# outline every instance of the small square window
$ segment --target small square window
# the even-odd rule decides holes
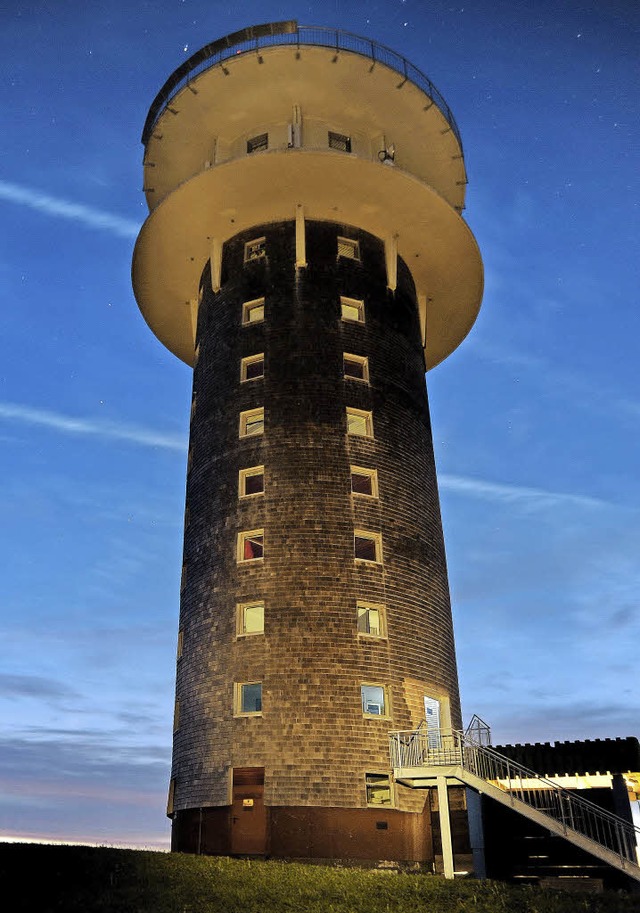
[[[373,438],[373,433],[372,412],[361,410],[347,406],[346,412],[347,418],[347,432],[349,435]]]
[[[376,806],[392,806],[391,780],[388,774],[365,773],[365,779],[366,797],[367,805]]]
[[[242,312],[242,321],[243,325],[247,325],[257,323],[264,320],[265,306],[265,298],[260,298],[250,301],[244,302]]]
[[[374,638],[386,638],[385,613],[384,606],[367,604],[358,602],[357,605],[357,631],[359,635],[365,635]]]
[[[328,133],[328,142],[329,148],[344,152],[351,153],[352,150],[351,145],[351,139],[349,136],[330,131]]]
[[[264,486],[264,466],[258,466],[240,470],[239,475],[239,497],[242,498],[263,494],[265,489]]]
[[[351,321],[365,323],[364,304],[363,300],[352,299],[340,296],[341,314],[342,319]]]
[[[264,530],[260,529],[242,532],[238,533],[237,552],[237,558],[238,562],[248,562],[263,559],[264,555]]]
[[[354,555],[355,559],[367,562],[378,563],[382,563],[382,544],[380,534],[361,530],[354,531]]]
[[[268,133],[264,133],[255,136],[247,140],[247,153],[250,154],[254,152],[268,149]]]
[[[388,705],[385,686],[376,684],[362,684],[361,689],[362,712],[364,716],[369,716],[384,717],[388,716]]]
[[[252,410],[248,410],[240,413],[239,434],[240,438],[260,435],[264,433],[264,408],[260,407]]]
[[[338,236],[337,241],[337,256],[349,259],[360,260],[359,241]]]
[[[241,381],[243,382],[264,377],[264,353],[260,353],[252,356],[245,357],[241,359]]]
[[[356,494],[377,498],[378,496],[378,489],[377,470],[355,466],[350,466],[351,476],[351,493]]]
[[[345,378],[359,380],[365,382],[369,382],[369,375],[368,358],[347,353],[343,353],[343,368]]]
[[[250,682],[248,683],[236,683],[234,696],[235,710],[235,715],[261,715],[262,711],[262,683],[258,682]]]
[[[261,259],[266,257],[266,237],[262,237],[245,243],[244,254],[244,262],[246,263]]]
[[[260,601],[238,605],[237,624],[237,636],[247,636],[264,633],[264,603]]]

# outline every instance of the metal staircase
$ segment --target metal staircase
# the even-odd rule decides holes
[[[457,781],[509,807],[634,879],[640,881],[640,830],[632,824],[498,753],[489,744],[488,727],[475,717],[466,732],[428,729],[424,722],[415,730],[390,733],[391,764],[397,782],[413,788],[422,788],[451,781]]]

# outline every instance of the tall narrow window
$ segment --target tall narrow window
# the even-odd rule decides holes
[[[262,237],[245,243],[244,258],[245,263],[251,262],[266,257],[266,237]]]
[[[352,151],[351,144],[351,137],[336,132],[330,131],[328,133],[328,142],[329,148],[344,152],[350,153]]]
[[[383,606],[375,605],[357,602],[357,630],[358,634],[365,635],[374,638],[382,638],[386,637],[385,622],[385,611]]]
[[[341,316],[343,320],[345,320],[363,323],[365,322],[364,302],[361,300],[348,298],[343,296],[340,297],[341,311]]]
[[[351,493],[376,498],[378,497],[378,482],[376,470],[352,465],[350,468],[351,476]]]
[[[265,308],[265,298],[259,298],[254,300],[248,301],[243,303],[242,312],[242,321],[243,325],[258,323],[264,320]]]
[[[263,494],[264,492],[264,466],[256,466],[245,469],[239,470],[239,497],[242,498]]]
[[[247,153],[250,154],[257,151],[267,150],[268,146],[268,133],[264,133],[255,136],[247,140]]]
[[[184,633],[181,628],[178,633],[177,648],[177,660],[181,659],[183,654]]]
[[[373,432],[372,413],[369,411],[361,410],[347,406],[346,412],[347,418],[347,432],[349,435],[373,438]]]
[[[245,411],[240,413],[239,434],[241,438],[259,435],[263,434],[264,430],[264,408],[260,407],[255,409]]]
[[[174,706],[173,730],[174,732],[178,730],[180,726],[180,701],[176,699]]]
[[[377,684],[362,684],[361,689],[362,713],[366,716],[370,716],[383,717],[388,716],[388,711],[386,690],[385,686]]]
[[[378,563],[382,563],[382,543],[380,534],[362,530],[355,530],[354,535],[354,555],[355,559],[367,562]]]
[[[264,556],[264,530],[260,529],[241,532],[238,534],[237,553],[237,558],[238,562],[248,562],[262,559]]]
[[[241,382],[258,379],[264,377],[264,354],[260,353],[255,355],[241,358]]]
[[[365,382],[369,382],[369,370],[367,357],[344,353],[343,356],[343,369],[345,378],[359,380]]]
[[[367,805],[376,806],[392,806],[391,782],[389,774],[365,773],[365,784]]]
[[[237,605],[237,636],[246,636],[264,633],[264,604],[261,600],[249,603]]]
[[[337,256],[348,259],[359,260],[360,256],[359,242],[356,240],[338,236],[337,241]]]
[[[236,683],[235,687],[234,702],[235,705],[234,710],[236,715],[261,715],[262,711],[262,682],[249,682],[247,683]]]

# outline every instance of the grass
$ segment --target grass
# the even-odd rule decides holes
[[[440,877],[359,869],[334,868],[273,861],[253,861],[107,848],[21,844],[0,844],[0,876],[6,913],[293,913],[468,913],[639,913],[640,903],[637,896],[609,893],[599,895],[571,893],[485,881],[466,880],[449,882]]]

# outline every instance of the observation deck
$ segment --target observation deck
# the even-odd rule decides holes
[[[292,21],[249,28],[207,45],[173,72],[152,104],[144,128],[144,188],[150,212],[137,240],[133,265],[133,284],[141,312],[157,337],[183,361],[194,363],[193,304],[204,264],[228,238],[255,225],[303,217],[356,226],[384,240],[392,257],[397,252],[409,266],[416,284],[428,369],[439,363],[459,345],[475,322],[482,296],[483,269],[475,239],[462,218],[467,178],[459,131],[448,105],[430,80],[404,58],[382,45],[343,31],[301,26]]]

